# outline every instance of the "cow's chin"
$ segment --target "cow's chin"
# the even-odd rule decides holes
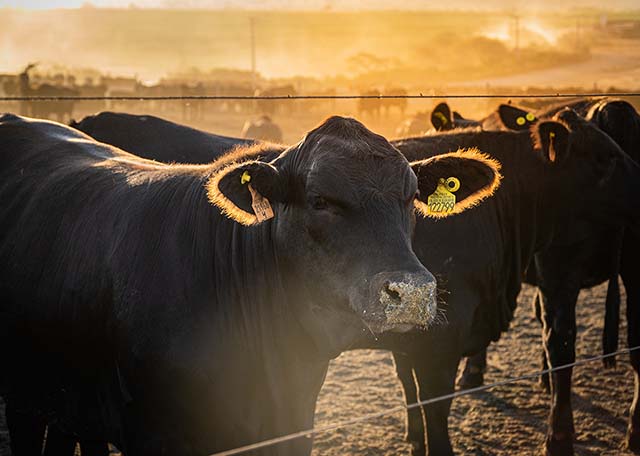
[[[368,330],[375,336],[381,335],[385,333],[406,333],[412,331],[422,330],[424,327],[409,323],[387,323],[389,322],[379,323],[367,322],[363,321]]]

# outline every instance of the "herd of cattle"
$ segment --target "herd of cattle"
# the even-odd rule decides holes
[[[505,104],[479,122],[466,119],[441,103],[430,116],[437,131],[389,142],[352,118],[331,117],[292,146],[214,135],[155,117],[103,112],[70,126],[8,114],[0,117],[0,355],[0,393],[4,399],[14,455],[72,455],[78,442],[83,455],[107,455],[109,441],[128,455],[188,454],[205,455],[313,427],[315,403],[331,359],[348,349],[369,348],[391,349],[408,403],[452,393],[460,360],[470,355],[458,384],[466,388],[482,384],[487,346],[509,328],[523,280],[539,287],[534,305],[543,329],[543,365],[554,367],[575,361],[575,308],[579,290],[609,280],[602,345],[606,354],[617,350],[620,297],[617,278],[620,274],[627,292],[628,346],[640,346],[640,270],[635,260],[640,249],[640,116],[627,101],[583,98],[533,113]],[[448,432],[449,399],[408,412],[407,435],[414,455],[453,455]],[[574,434],[571,400],[571,369],[563,369],[543,379],[553,398],[544,450],[549,455],[572,455]],[[640,351],[630,355],[636,382],[625,444],[640,454]],[[261,449],[258,454],[310,454],[312,440],[300,438]]]

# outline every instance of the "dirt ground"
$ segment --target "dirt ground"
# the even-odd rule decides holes
[[[449,424],[456,453],[467,455],[525,455],[539,453],[546,424],[549,398],[532,379],[470,396],[455,399]],[[600,361],[574,369],[574,410],[577,438],[575,450],[578,456],[614,455],[632,456],[620,449],[626,428],[627,412],[633,393],[633,376],[625,355],[614,370],[604,370]],[[390,354],[384,351],[360,350],[346,353],[333,361],[318,401],[316,425],[321,426],[403,404],[401,386],[395,375]],[[409,455],[409,446],[404,441],[404,412],[321,435],[316,438],[313,456],[370,455],[374,456]],[[486,382],[493,382],[539,370],[540,330],[529,309],[533,288],[525,286],[512,328],[490,351]],[[578,307],[578,328],[577,357],[582,358],[599,354],[606,285],[581,292]],[[8,437],[3,413],[0,414],[0,456],[9,456]],[[621,340],[626,340],[626,326],[621,326]],[[0,412],[5,408],[0,401]]]
[[[546,427],[549,397],[539,389],[536,381],[528,380],[454,400],[449,425],[454,448],[459,455],[526,455],[539,453]],[[626,430],[627,410],[633,395],[633,375],[626,356],[621,356],[615,370],[605,370],[599,362],[574,369],[574,389],[573,402],[577,439],[575,453],[581,456],[610,455],[632,455],[619,449]],[[395,375],[389,352],[364,350],[345,353],[333,361],[318,402],[316,424],[320,426],[391,407],[403,403],[401,386]],[[536,371],[540,368],[540,331],[530,309],[533,288],[526,285],[519,299],[519,306],[511,330],[490,350],[485,381],[489,383]],[[319,436],[315,440],[314,456],[337,455],[365,455],[387,456],[411,453],[404,440],[404,412],[394,415]],[[599,354],[606,285],[581,292],[578,305],[578,325],[577,358],[583,358]],[[626,327],[621,327],[621,340],[626,340]]]

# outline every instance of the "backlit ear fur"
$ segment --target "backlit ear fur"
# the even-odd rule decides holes
[[[564,123],[556,121],[542,121],[533,127],[532,132],[532,137],[535,148],[539,148],[547,160],[551,162],[562,162],[568,153],[569,145],[569,139],[570,131]]]
[[[422,194],[421,199],[415,199],[415,206],[418,213],[424,217],[435,218],[445,218],[465,211],[479,204],[487,198],[491,197],[500,186],[502,176],[500,172],[501,166],[499,162],[476,149],[461,149],[457,151],[440,155],[424,160],[410,163],[412,167],[418,176],[420,190]],[[460,189],[454,193],[456,197],[456,204],[451,212],[430,212],[425,202],[430,194],[434,192],[440,178],[457,177],[462,176],[466,173],[482,177],[486,177],[487,183],[476,190],[469,186],[469,179],[460,178]],[[429,173],[428,167],[437,167],[439,174]],[[426,175],[421,177],[420,168],[425,168]],[[459,199],[460,194],[465,197]],[[427,189],[427,194],[422,192]]]
[[[251,198],[247,183],[242,183],[241,178],[242,173],[246,170],[250,170],[251,181],[255,186],[255,181],[259,178],[259,174],[278,174],[277,169],[270,164],[258,161],[249,161],[247,162],[235,163],[223,168],[214,174],[209,180],[206,185],[207,194],[210,202],[221,210],[222,214],[243,225],[247,226],[256,225],[260,223],[254,213],[245,210],[231,200],[220,188],[224,179],[231,180],[232,183],[225,185],[229,187],[227,191],[247,192],[242,199],[246,200],[244,205],[249,209]]]

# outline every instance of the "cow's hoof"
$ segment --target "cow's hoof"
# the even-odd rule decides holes
[[[484,385],[484,372],[471,372],[465,369],[462,373],[458,379],[457,383],[458,389],[463,390],[474,388]]]
[[[549,395],[551,390],[550,381],[550,377],[548,373],[544,374],[542,374],[539,378],[538,384],[541,390]]]
[[[629,427],[625,440],[625,446],[627,449],[635,454],[640,454],[640,430],[633,431]]]
[[[556,437],[548,435],[545,441],[544,456],[571,456],[574,454],[573,447],[573,435],[570,433],[565,433],[560,439],[557,433],[555,436]]]
[[[426,450],[425,443],[420,441],[408,441],[411,446],[411,456],[426,456]]]

